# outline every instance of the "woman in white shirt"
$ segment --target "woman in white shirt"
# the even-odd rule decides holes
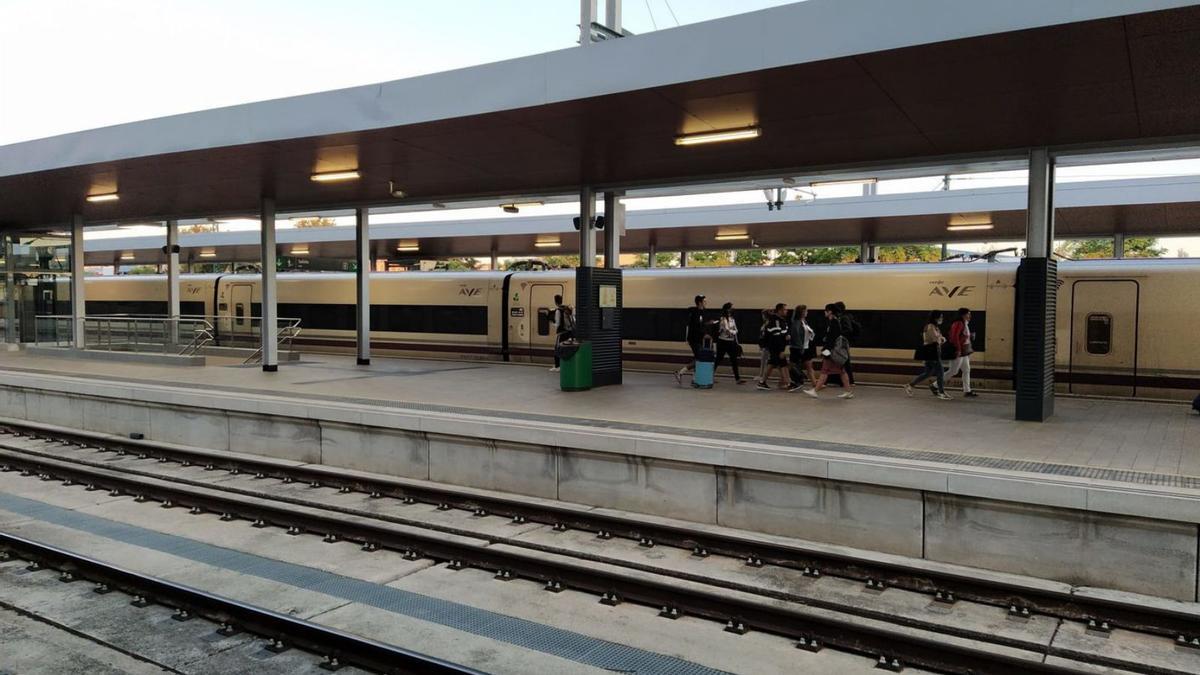
[[[738,360],[741,354],[741,348],[738,338],[738,328],[733,313],[733,304],[727,301],[722,307],[722,313],[718,323],[718,330],[714,370],[720,365],[727,353],[737,385],[746,382],[740,376]]]
[[[806,305],[797,305],[792,317],[792,325],[790,333],[791,343],[789,353],[792,370],[791,389],[799,388],[802,383],[801,375],[807,375],[809,383],[817,382],[811,360],[815,359],[815,331],[809,325],[806,318],[808,311]]]

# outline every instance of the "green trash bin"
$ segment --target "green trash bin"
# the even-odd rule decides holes
[[[560,388],[564,391],[580,391],[592,389],[592,344],[589,340],[577,343],[569,343],[561,344],[557,347],[560,358]]]

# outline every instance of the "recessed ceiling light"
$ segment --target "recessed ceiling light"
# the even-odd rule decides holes
[[[291,248],[290,253],[295,256],[305,256],[309,254],[309,250],[307,246],[296,246]]]
[[[990,213],[984,212],[980,213],[958,213],[952,214],[948,221],[948,225],[955,227],[961,226],[992,225],[993,221]]]
[[[536,241],[534,244],[535,247],[540,248],[555,248],[561,246],[561,240],[546,240],[544,241]]]
[[[415,241],[402,241],[397,244],[396,250],[399,252],[414,252],[419,250],[419,242]]]
[[[687,146],[712,143],[752,139],[757,138],[761,135],[761,129],[756,127],[741,129],[679,135],[675,139],[675,145]]]
[[[119,194],[115,192],[112,193],[98,194],[86,196],[86,201],[92,203],[114,201],[119,200]]]
[[[136,255],[132,252],[125,252],[120,257],[121,260],[134,260]]]
[[[744,240],[749,239],[749,235],[746,233],[720,233],[715,235],[715,239],[718,241]]]
[[[965,225],[952,225],[947,227],[947,231],[959,231],[982,230],[989,230],[994,228],[994,224],[987,224]]]
[[[347,171],[342,171],[315,173],[311,175],[311,180],[317,182],[334,182],[360,179],[360,174],[358,170],[349,170]]]
[[[206,258],[212,258],[217,256],[215,250],[209,249],[205,249],[200,252],[199,257]]]

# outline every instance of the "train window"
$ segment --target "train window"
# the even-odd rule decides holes
[[[538,328],[537,326],[538,335],[543,336],[547,336],[550,334],[551,316],[550,308],[539,308],[538,311]]]
[[[1087,353],[1097,355],[1105,355],[1111,352],[1112,320],[1112,315],[1101,313],[1093,313],[1086,316],[1086,347]]]
[[[245,307],[244,303],[235,303],[235,307],[236,325],[241,326],[245,324]]]

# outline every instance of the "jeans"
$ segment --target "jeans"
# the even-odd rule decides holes
[[[945,380],[950,380],[961,371],[962,379],[962,388],[964,393],[971,392],[970,367],[970,355],[965,355],[956,358],[951,361],[945,375]]]
[[[915,387],[930,377],[936,377],[936,382],[938,393],[944,393],[944,371],[942,362],[940,358],[930,361],[925,361],[923,370],[908,384]]]
[[[726,355],[728,354],[735,380],[741,380],[737,355],[738,347],[736,342],[731,340],[717,340],[714,370],[719,367]]]

